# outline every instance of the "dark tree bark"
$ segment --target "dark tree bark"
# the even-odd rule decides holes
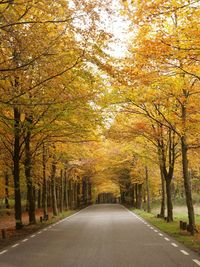
[[[169,179],[164,180],[166,181],[166,187],[167,203],[167,221],[169,222],[173,221],[173,212],[172,197],[171,183],[171,179],[167,178]]]
[[[138,209],[141,209],[142,207],[142,188],[143,184],[138,184]]]
[[[187,103],[186,102],[182,104],[182,123],[184,131],[183,135],[181,137],[181,143],[182,159],[183,177],[184,181],[184,185],[185,191],[186,201],[188,212],[189,226],[191,234],[194,235],[195,231],[196,231],[195,220],[193,202],[192,197],[192,193],[190,177],[188,167],[188,150],[187,137],[185,132],[186,126],[186,122],[187,112],[186,105]],[[187,100],[188,93],[185,90],[183,92]]]
[[[160,141],[159,139],[158,144],[158,153],[160,164],[161,172],[161,176],[162,174],[164,178],[166,183],[166,188],[167,206],[167,221],[169,222],[173,221],[173,210],[172,199],[172,195],[171,190],[172,192],[171,184],[173,176],[174,171],[175,159],[175,149],[176,145],[175,140],[175,133],[170,129],[169,128],[168,135],[168,140],[167,144],[164,144],[164,139],[161,131]],[[167,159],[167,155],[166,151],[168,150],[168,162]]]
[[[69,206],[71,210],[73,207],[73,194],[72,185],[72,181],[73,180],[69,179],[69,188],[68,192],[69,198]]]
[[[135,201],[136,207],[137,209],[139,205],[138,194],[138,185],[136,182],[135,187],[135,195],[136,203]]]
[[[68,185],[67,172],[65,168],[64,173],[64,204],[66,209],[68,210],[69,208],[69,202],[68,189]]]
[[[41,207],[41,203],[42,199],[41,195],[42,193],[41,189],[41,185],[37,185],[39,186],[37,194],[38,199],[37,197],[37,206],[39,210]]]
[[[51,192],[52,194],[51,185],[51,177],[49,177],[47,181],[47,207],[52,207],[52,195]]]
[[[149,167],[145,166],[146,181],[146,185],[147,199],[147,212],[150,213],[151,209],[150,195],[149,180],[148,168]]]
[[[135,200],[135,186],[133,183],[132,187],[132,191],[131,189],[132,193],[132,204],[134,208],[136,207]]]
[[[43,182],[42,193],[43,191],[42,196],[42,200],[43,214],[44,218],[46,218],[48,214],[47,203],[47,187],[46,170],[46,152],[44,142],[43,144],[43,152],[42,157],[43,173]]]
[[[57,201],[56,194],[56,161],[54,157],[52,163],[51,178],[51,188],[52,204],[53,214],[54,216],[58,215]]]
[[[9,199],[9,176],[7,170],[5,173],[5,205],[6,209],[9,209],[10,208]]]
[[[183,175],[185,192],[187,208],[188,212],[189,226],[191,234],[192,235],[194,235],[196,230],[195,221],[194,210],[192,197],[192,193],[190,177],[188,169],[187,148],[188,150],[187,145],[186,138],[184,135],[181,139],[182,155],[182,161]]]
[[[161,204],[160,213],[160,217],[163,218],[165,217],[165,211],[166,207],[165,200],[165,180],[163,174],[162,168],[160,165],[161,184]]]
[[[31,129],[30,129],[32,122],[32,117],[30,116],[26,116],[25,120],[27,125],[26,124],[27,130],[26,128],[25,145],[25,163],[24,161],[25,168],[25,172],[27,187],[28,204],[29,210],[28,209],[29,218],[29,222],[30,224],[34,224],[36,223],[35,210],[35,198],[34,196],[35,192],[31,174],[32,165],[32,161],[30,148],[31,136]]]
[[[14,164],[13,169],[14,183],[15,203],[15,215],[16,229],[20,229],[23,227],[22,220],[22,213],[21,200],[20,181],[20,131],[21,133],[20,126],[21,116],[20,111],[18,107],[14,107],[14,145],[13,162]]]
[[[63,171],[61,168],[60,175],[60,211],[62,214],[63,211],[64,202],[63,204],[64,201],[64,186],[63,175]]]

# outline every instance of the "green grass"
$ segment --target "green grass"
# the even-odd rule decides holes
[[[199,253],[200,253],[200,235],[199,233],[194,236],[191,236],[188,232],[180,230],[179,226],[179,222],[180,220],[185,221],[187,221],[187,215],[184,213],[180,213],[174,217],[174,221],[169,223],[162,219],[156,217],[155,214],[145,212],[145,211],[134,209],[130,209],[150,223],[155,226],[159,229],[171,236],[176,240],[183,244],[187,247],[194,250]],[[196,216],[196,225],[200,224],[200,216]]]

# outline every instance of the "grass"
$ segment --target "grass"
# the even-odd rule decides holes
[[[174,216],[174,221],[169,223],[162,219],[158,218],[152,213],[148,213],[144,211],[135,209],[130,209],[150,223],[155,226],[159,229],[171,236],[176,240],[183,244],[187,247],[199,253],[200,253],[200,233],[195,234],[195,236],[191,236],[187,231],[180,230],[179,226],[179,222],[180,220],[185,221],[187,221],[187,214],[183,213],[179,213]],[[197,227],[200,226],[200,216],[196,216],[196,221]]]

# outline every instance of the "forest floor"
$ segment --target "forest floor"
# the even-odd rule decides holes
[[[60,220],[65,217],[67,217],[71,215],[77,211],[75,210],[64,211],[64,212],[59,214],[58,216],[54,217],[51,210],[48,211],[49,219],[50,220],[46,221],[40,222],[40,217],[44,215],[42,209],[37,209],[36,212],[36,219],[37,223],[34,225],[29,225],[28,220],[28,214],[27,212],[23,212],[22,217],[22,219],[24,226],[22,229],[18,230],[15,229],[15,225],[14,212],[12,209],[8,211],[4,210],[0,210],[0,232],[3,229],[7,230],[6,231],[6,238],[4,239],[3,240],[1,235],[0,238],[0,249],[1,249],[27,236],[47,226],[48,225]]]
[[[192,249],[200,254],[200,209],[199,205],[195,207],[195,217],[198,233],[195,234],[195,236],[191,236],[187,231],[181,230],[180,229],[179,225],[179,221],[183,221],[188,222],[187,214],[187,210],[185,206],[175,206],[173,210],[174,214],[174,221],[169,223],[162,219],[155,217],[159,213],[159,209],[157,208],[152,209],[151,213],[148,213],[142,210],[132,209],[131,210],[159,229],[173,237],[178,241],[182,243],[187,247],[191,249]]]

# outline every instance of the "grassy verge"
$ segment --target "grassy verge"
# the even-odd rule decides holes
[[[165,221],[162,219],[156,218],[155,214],[145,212],[145,211],[134,209],[130,209],[150,223],[155,226],[159,229],[171,236],[175,239],[181,243],[182,243],[187,247],[199,253],[200,253],[200,233],[195,234],[195,236],[191,236],[187,231],[180,230],[179,226],[179,222],[180,220],[185,221],[187,221],[187,216],[184,214],[180,214],[175,217],[174,216],[174,221],[169,223]],[[196,216],[196,222],[197,226],[200,225],[200,216]]]

